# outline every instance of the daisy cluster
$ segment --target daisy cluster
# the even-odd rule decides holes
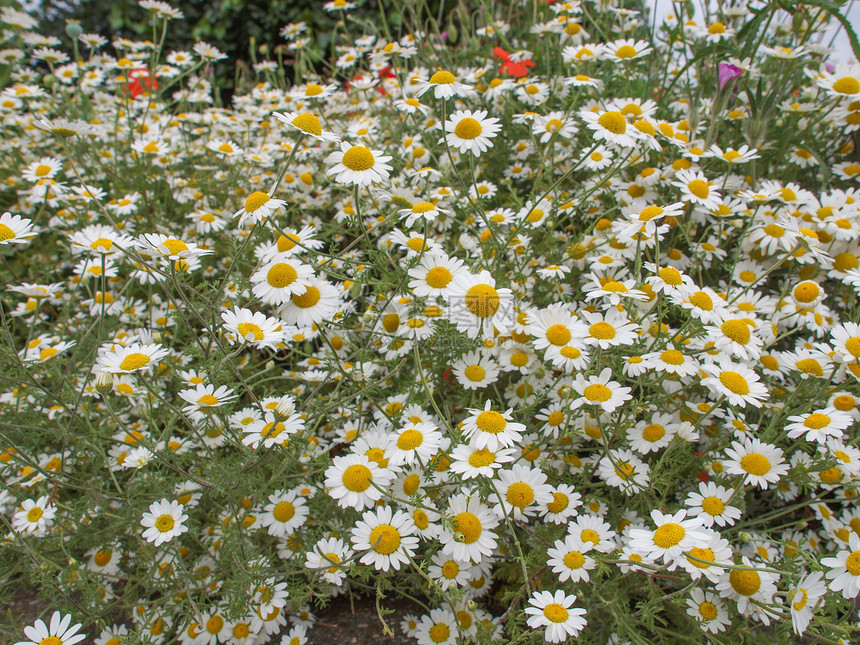
[[[2,191],[6,212],[0,218],[2,365],[0,404],[0,562],[9,585],[33,584],[62,611],[25,629],[24,645],[72,645],[83,638],[71,617],[96,633],[95,643],[302,644],[313,634],[314,613],[336,596],[373,595],[385,630],[389,599],[406,598],[422,608],[398,626],[420,644],[562,642],[574,637],[590,643],[781,642],[805,634],[830,642],[850,642],[860,588],[860,449],[860,197],[856,137],[860,124],[860,63],[830,63],[826,11],[788,13],[779,3],[723,3],[695,16],[679,3],[661,24],[613,1],[493,4],[450,33],[407,21],[402,33],[345,19],[317,72],[311,68],[314,37],[302,22],[283,27],[287,59],[257,61],[227,108],[213,89],[212,63],[224,56],[210,43],[168,53],[153,41],[109,40],[69,25],[74,48],[40,35],[28,14],[3,8]],[[165,2],[142,0],[157,31],[183,15]],[[335,0],[323,8],[342,17],[356,4]]]

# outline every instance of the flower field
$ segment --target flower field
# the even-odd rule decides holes
[[[382,3],[373,22],[344,0],[319,5],[338,22],[325,45],[304,22],[284,25],[281,46],[246,65],[249,80],[229,97],[218,89],[219,43],[198,42],[179,52],[162,46],[182,11],[158,0],[140,0],[151,21],[151,40],[112,39],[69,22],[66,40],[40,35],[35,18],[11,8],[1,10],[0,109],[3,118],[0,235],[0,599],[35,588],[46,611],[26,627],[0,617],[0,633],[16,644],[313,645],[315,615],[333,603],[374,602],[380,634],[403,633],[419,644],[572,642],[603,644],[857,643],[860,588],[860,81],[860,43],[837,3],[752,1],[698,7],[679,1],[659,20],[638,3],[580,1],[460,2],[444,21],[423,2]],[[847,33],[853,50],[834,52],[824,32],[834,24]],[[405,600],[420,610],[394,622],[391,606]]]

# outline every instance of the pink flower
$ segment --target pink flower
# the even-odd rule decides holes
[[[726,63],[718,63],[718,74],[719,86],[722,91],[726,84],[742,75],[745,71],[743,69],[734,65]]]

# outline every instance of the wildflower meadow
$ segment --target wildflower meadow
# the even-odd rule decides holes
[[[0,642],[21,645],[300,645],[313,643],[317,613],[363,599],[375,606],[378,635],[398,633],[421,645],[570,643],[609,644],[857,643],[860,568],[860,40],[836,0],[673,2],[664,16],[633,0],[601,0],[428,3],[423,0],[334,0],[318,6],[336,25],[324,40],[306,23],[284,24],[278,48],[260,48],[233,90],[225,93],[217,71],[232,64],[214,42],[166,49],[165,36],[183,17],[181,4],[139,0],[152,28],[149,39],[129,40],[69,21],[64,38],[41,35],[35,16],[7,6],[0,11],[0,260],[0,598],[5,606],[21,589],[38,591],[41,616],[22,627],[8,611],[0,617]],[[833,29],[847,36],[848,48],[831,48]],[[415,609],[393,620],[395,602]]]

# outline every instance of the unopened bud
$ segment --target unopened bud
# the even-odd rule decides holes
[[[163,337],[162,333],[158,331],[154,331],[151,335],[153,343],[160,343],[163,341]]]
[[[265,370],[268,371],[274,369],[275,365],[274,360],[270,360],[266,362],[265,366]]]
[[[474,611],[477,607],[477,603],[472,599],[470,599],[467,604],[467,607],[470,611]]]
[[[744,543],[748,543],[752,541],[753,537],[750,533],[745,531],[741,531],[738,535],[738,538],[740,542]]]
[[[83,34],[83,29],[80,24],[78,20],[68,20],[65,27],[65,31],[68,36],[73,39],[76,39]]]
[[[458,531],[453,534],[454,541],[462,543],[465,541],[465,537],[463,533],[459,531]]]
[[[295,406],[292,399],[289,397],[283,397],[276,406],[273,412],[274,417],[279,421],[283,421],[287,419],[295,413]]]
[[[111,373],[106,371],[101,371],[96,376],[96,390],[101,394],[107,394],[111,392],[113,388],[113,378]]]

